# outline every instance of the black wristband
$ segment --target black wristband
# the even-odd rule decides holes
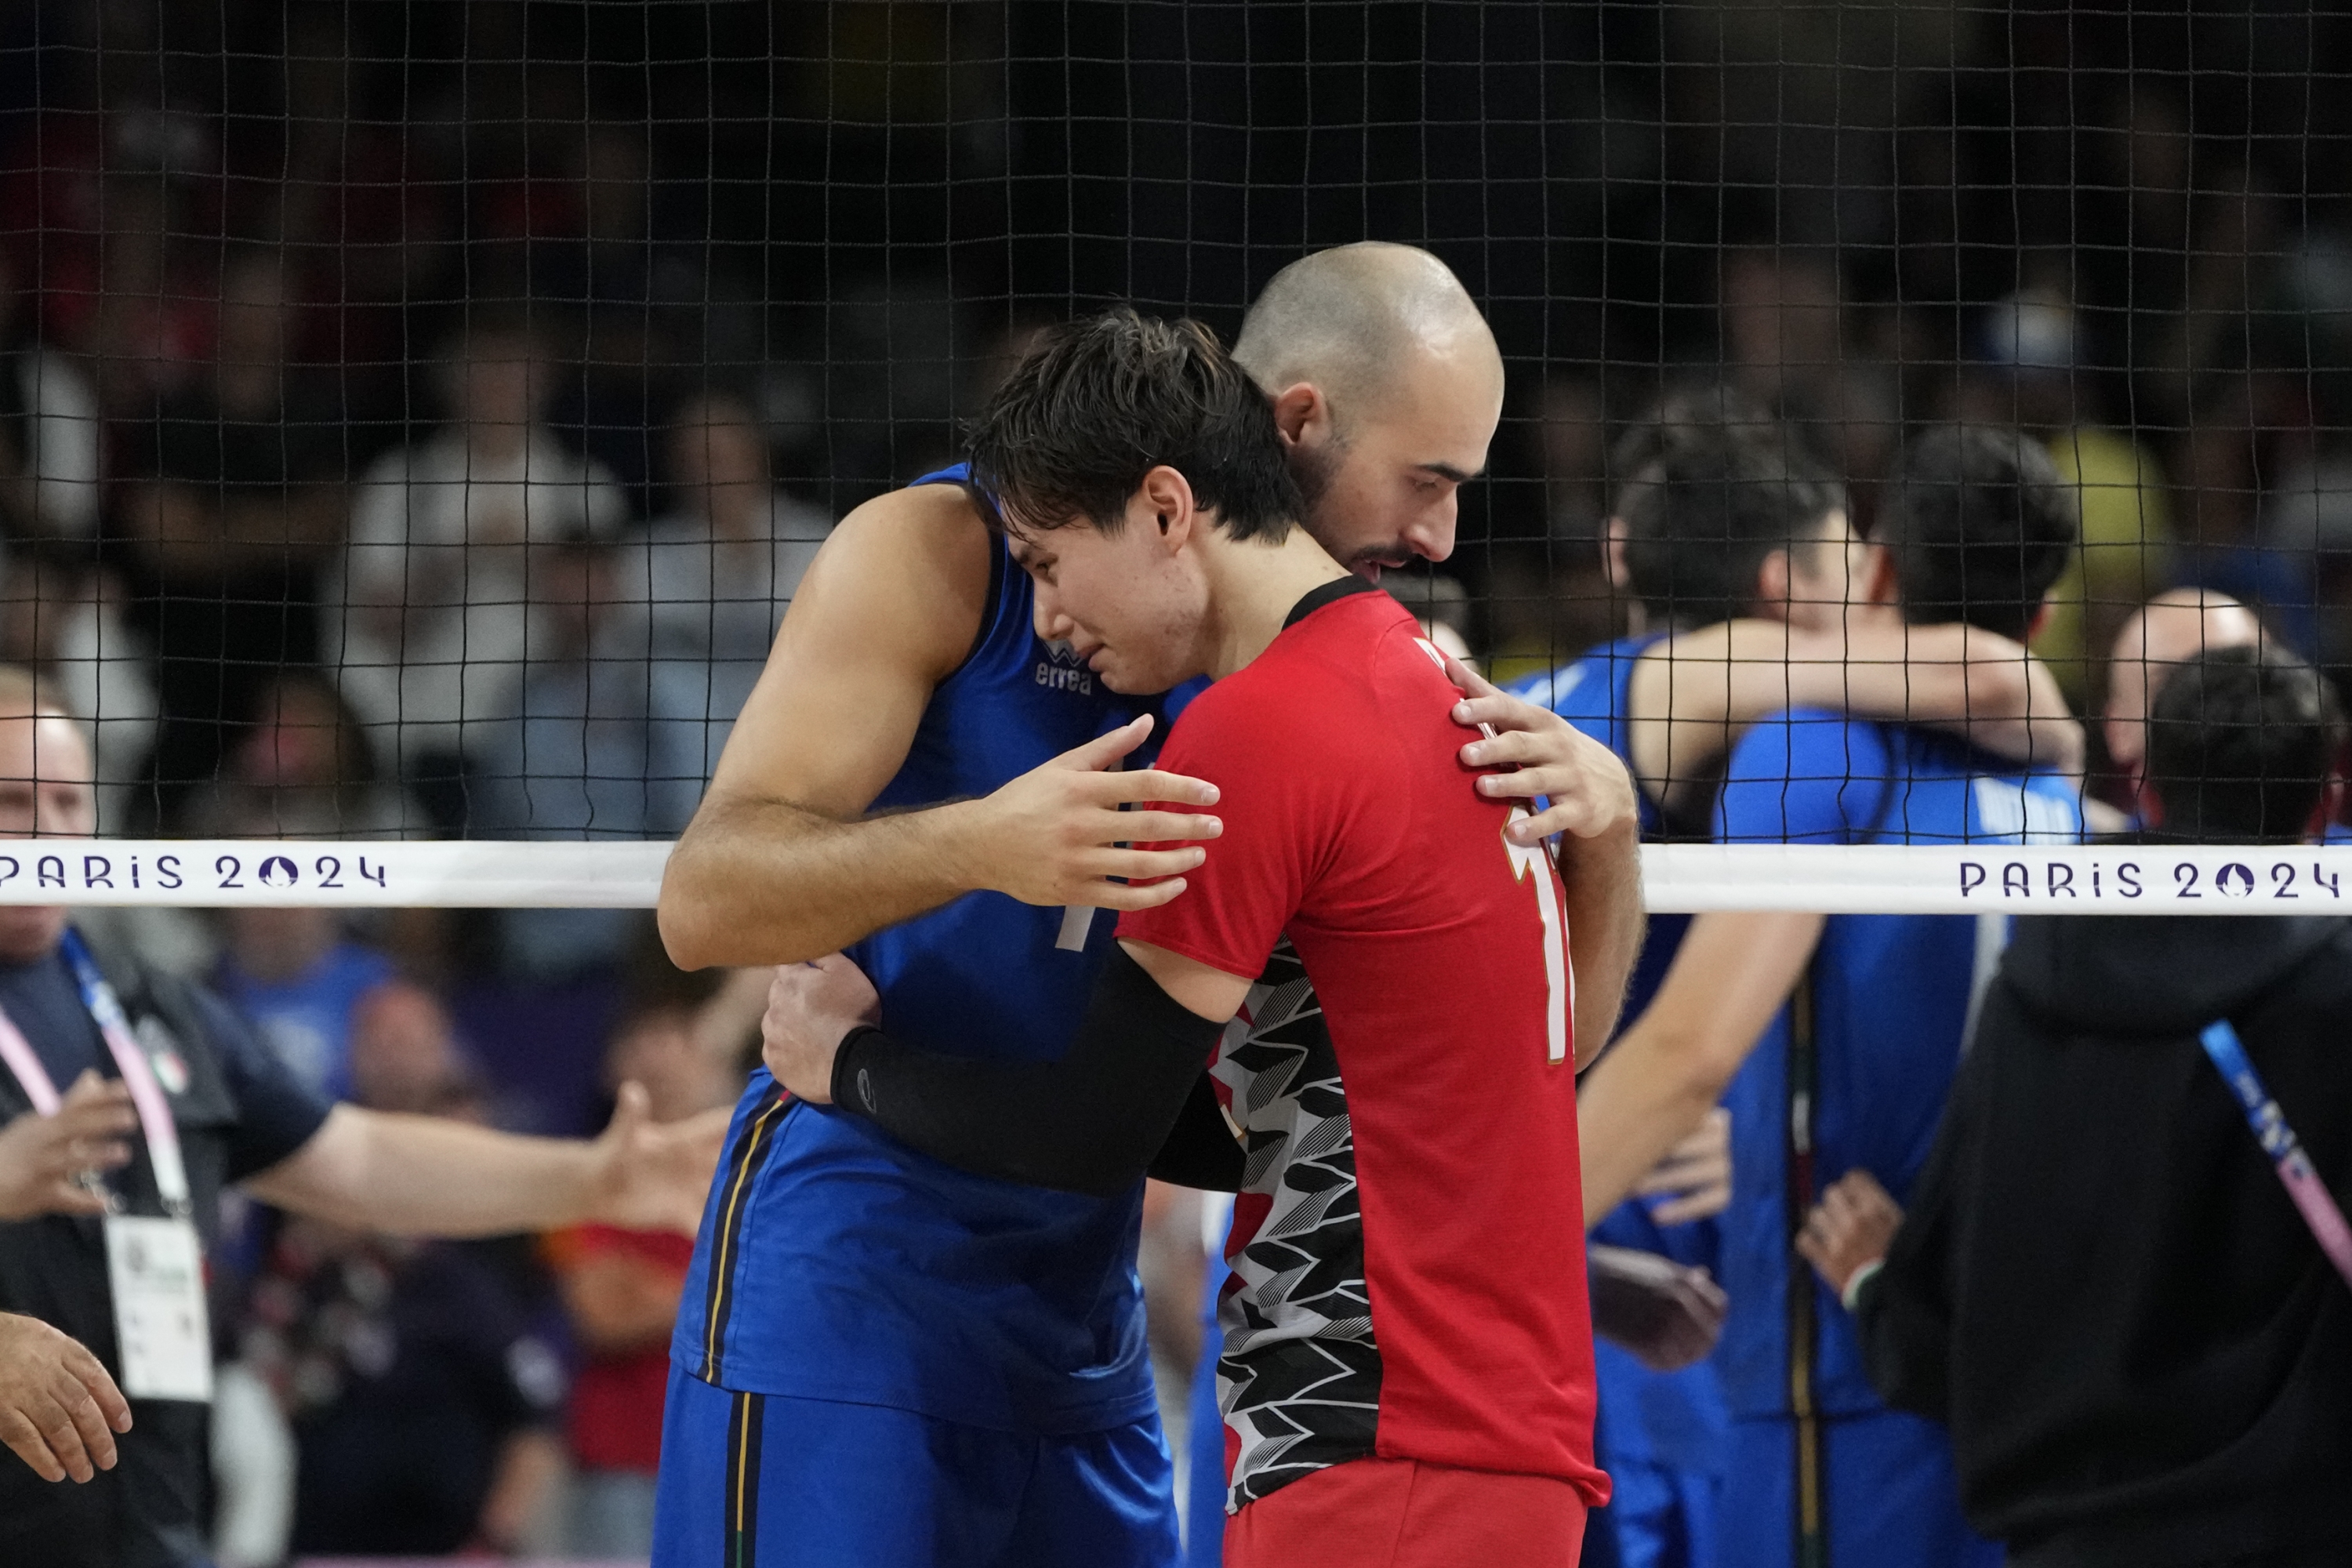
[[[862,1047],[870,1041],[887,1038],[877,1026],[864,1023],[852,1029],[836,1050],[829,1089],[835,1107],[872,1119],[877,1114],[872,1072],[860,1072],[855,1064]]]

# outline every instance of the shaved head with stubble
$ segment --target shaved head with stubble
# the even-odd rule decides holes
[[[1314,253],[1286,268],[1269,282],[1246,317],[1233,355],[1272,401],[1280,435],[1307,505],[1307,528],[1335,558],[1369,578],[1417,558],[1442,562],[1453,551],[1459,487],[1482,472],[1502,407],[1505,371],[1492,331],[1459,279],[1436,257],[1410,246],[1369,242]]]

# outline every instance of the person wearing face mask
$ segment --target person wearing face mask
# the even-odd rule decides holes
[[[7,905],[0,920],[0,1145],[71,1125],[94,1090],[120,1084],[104,1126],[79,1131],[60,1157],[51,1133],[46,1178],[0,1226],[0,1313],[35,1319],[87,1349],[128,1402],[114,1405],[85,1364],[47,1336],[29,1336],[89,1396],[67,1408],[81,1448],[50,1420],[49,1458],[0,1466],[0,1560],[72,1568],[169,1568],[203,1562],[212,1360],[203,1287],[225,1186],[301,1215],[412,1235],[488,1236],[595,1219],[633,1226],[688,1226],[716,1155],[719,1120],[651,1126],[642,1089],[625,1085],[613,1124],[594,1142],[520,1138],[468,1126],[327,1104],[300,1085],[217,997],[85,938],[62,907]],[[0,837],[88,837],[91,831],[90,754],[79,726],[28,673],[0,666]],[[24,1383],[0,1369],[0,1389],[26,1418]],[[29,1337],[0,1316],[0,1357]],[[89,1172],[61,1186],[59,1160]],[[0,1419],[0,1436],[24,1435],[16,1420]],[[110,1426],[115,1463],[102,1462]]]

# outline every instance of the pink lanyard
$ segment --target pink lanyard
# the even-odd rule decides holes
[[[110,985],[100,976],[76,935],[68,931],[65,955],[76,973],[82,994],[131,1097],[147,1146],[158,1189],[168,1212],[184,1218],[191,1209],[191,1191],[169,1104],[144,1053],[131,1037],[126,1018]],[[38,1115],[56,1115],[63,1103],[54,1082],[26,1038],[4,1011],[0,1011],[0,1059],[12,1071]]]

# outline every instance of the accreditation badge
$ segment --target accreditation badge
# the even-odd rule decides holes
[[[210,1402],[213,1391],[213,1368],[200,1239],[193,1224],[183,1218],[108,1216],[104,1225],[124,1394],[131,1398]]]

